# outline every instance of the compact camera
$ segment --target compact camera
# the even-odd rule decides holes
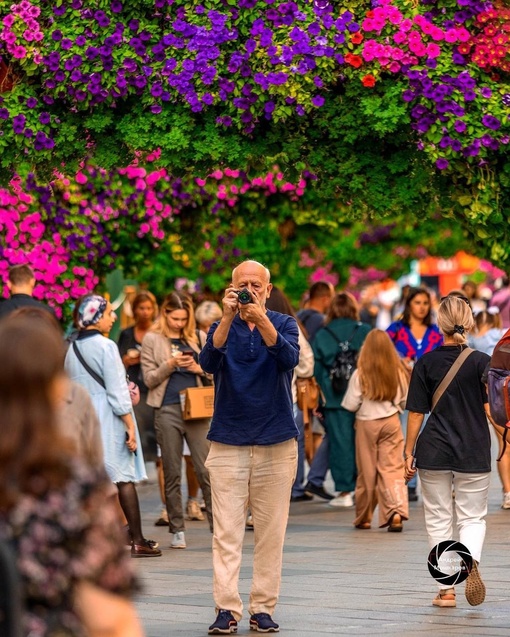
[[[249,304],[254,302],[252,295],[248,289],[244,288],[240,290],[235,291],[238,297],[238,302],[243,305]]]

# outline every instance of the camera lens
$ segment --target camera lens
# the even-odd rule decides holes
[[[239,291],[238,292],[238,300],[240,304],[248,304],[253,302],[251,294],[249,290],[247,289],[243,289]]]

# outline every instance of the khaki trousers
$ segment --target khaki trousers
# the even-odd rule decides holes
[[[379,526],[383,527],[388,525],[394,512],[400,514],[403,519],[408,519],[408,497],[404,477],[404,462],[403,457],[404,441],[398,413],[389,417],[375,420],[356,420],[355,424],[356,434],[356,457],[358,473],[355,491],[356,512],[355,525],[365,522],[371,522],[375,506],[379,504]]]
[[[278,598],[281,580],[283,547],[288,518],[292,485],[295,479],[297,463],[297,443],[295,438],[279,444],[266,446],[235,446],[212,442],[206,465],[210,476],[214,522],[213,547],[213,593],[216,609],[229,609],[238,621],[242,618],[243,606],[238,588],[238,583],[242,557],[242,549],[248,504],[253,517],[254,539],[253,576],[249,604],[249,614],[264,612],[272,615]]]

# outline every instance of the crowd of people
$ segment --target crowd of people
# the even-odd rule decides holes
[[[503,489],[502,507],[510,510],[510,447],[504,448],[502,430],[491,418],[485,382],[492,353],[510,326],[510,289],[507,285],[490,299],[479,297],[471,281],[439,300],[427,287],[405,287],[398,296],[389,287],[377,298],[367,292],[360,299],[323,281],[314,283],[297,313],[283,291],[272,285],[269,270],[252,260],[235,267],[220,304],[206,300],[196,307],[190,294],[172,290],[160,304],[149,291],[140,291],[131,302],[133,324],[122,331],[117,344],[108,337],[117,316],[108,298],[92,293],[76,302],[73,333],[66,340],[52,310],[32,297],[35,279],[29,266],[13,266],[9,273],[10,298],[0,303],[1,415],[4,434],[0,439],[0,538],[19,555],[18,564],[25,592],[24,632],[33,636],[51,635],[108,634],[129,637],[143,634],[130,599],[138,584],[128,558],[160,557],[164,548],[143,533],[136,484],[147,478],[145,461],[156,462],[163,509],[154,524],[168,526],[171,549],[186,549],[185,520],[207,521],[212,535],[213,595],[217,616],[208,634],[236,633],[243,611],[238,582],[245,529],[254,528],[253,580],[249,601],[250,627],[257,632],[278,632],[273,616],[279,593],[284,540],[291,502],[306,502],[318,497],[334,508],[353,508],[353,530],[371,530],[378,506],[377,526],[399,534],[410,516],[409,502],[422,498],[430,548],[453,537],[455,519],[460,539],[474,559],[466,584],[466,600],[474,606],[484,601],[485,589],[478,567],[483,547],[491,460],[489,421],[494,426],[500,445],[499,473]],[[214,385],[214,415],[188,420],[182,410],[182,391]],[[297,380],[313,377],[320,388],[316,404],[299,409]],[[455,607],[455,589],[439,586],[434,606]],[[330,471],[335,494],[324,487]],[[186,476],[188,500],[183,502],[183,472]]]

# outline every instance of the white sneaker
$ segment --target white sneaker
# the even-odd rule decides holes
[[[504,492],[503,502],[501,506],[502,509],[510,509],[510,492],[506,492],[505,494]]]
[[[339,495],[334,498],[328,502],[328,505],[332,507],[344,507],[342,508],[352,507],[354,504],[353,498],[351,494],[344,495]]]
[[[185,549],[186,547],[185,537],[184,532],[180,531],[182,532],[177,532],[173,534],[173,538],[171,544],[170,543],[170,548],[179,549]]]
[[[187,504],[187,516],[188,520],[193,521],[193,520],[202,521],[205,519],[200,507],[199,503],[195,500],[189,500]]]

